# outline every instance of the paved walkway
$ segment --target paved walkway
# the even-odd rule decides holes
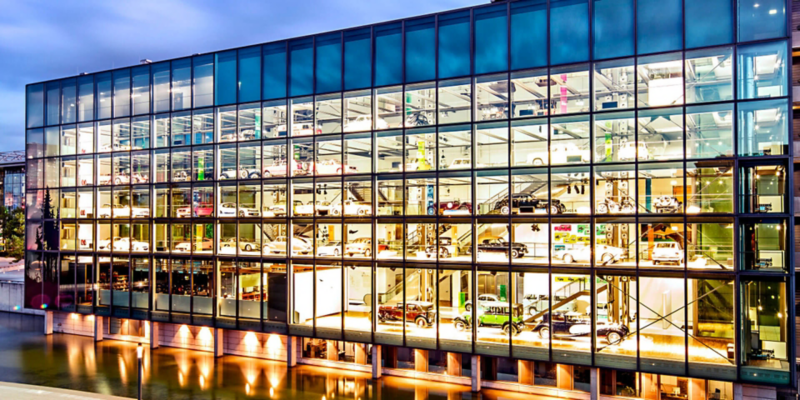
[[[0,382],[0,399],[31,400],[61,400],[68,399],[73,400],[86,399],[123,400],[129,400],[126,398],[64,389],[13,383]]]

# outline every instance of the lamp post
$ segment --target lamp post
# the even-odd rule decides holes
[[[142,400],[142,386],[143,364],[143,353],[144,349],[141,343],[139,343],[137,349],[138,373],[138,400]]]

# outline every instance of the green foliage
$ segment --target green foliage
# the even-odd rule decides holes
[[[23,258],[24,254],[25,217],[24,211],[21,207],[9,211],[5,206],[0,205],[0,230],[2,239],[5,241],[6,255],[14,258],[16,262]]]

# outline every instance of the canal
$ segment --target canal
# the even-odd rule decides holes
[[[485,390],[478,395],[470,392],[468,387],[386,376],[374,382],[369,374],[310,366],[300,366],[290,369],[281,362],[226,355],[216,360],[211,353],[169,348],[145,351],[144,399],[304,399],[325,400],[348,399],[360,400],[375,399],[399,400],[452,399],[530,399],[535,397],[519,394]],[[110,340],[95,343],[92,338],[65,334],[43,335],[43,317],[0,312],[0,381],[47,386],[135,398],[137,389],[136,344]]]

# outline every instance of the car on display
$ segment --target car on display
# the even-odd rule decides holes
[[[581,315],[575,312],[561,313],[556,312],[552,314],[548,312],[543,315],[542,320],[531,330],[538,334],[540,338],[545,339],[552,337],[584,337],[591,336],[592,324],[590,318]],[[621,324],[611,324],[598,322],[596,329],[596,336],[605,338],[608,344],[615,345],[621,343],[629,333],[628,327]]]
[[[371,257],[371,238],[358,238],[354,240],[346,243],[344,253],[351,257],[355,255],[361,255],[368,258]]]
[[[526,161],[528,165],[539,166],[545,165],[545,161],[548,157],[546,155],[542,156],[538,154],[534,153],[530,153],[532,154],[528,154]]]
[[[528,251],[527,246],[523,244],[514,242],[512,243],[506,242],[503,238],[498,237],[494,238],[483,239],[478,245],[478,252],[479,256],[483,252],[504,252],[508,257],[510,248],[510,254],[511,258],[522,258]]]
[[[134,173],[132,176],[133,181],[131,183],[131,176],[123,173],[119,173],[114,178],[114,185],[128,184],[132,184],[130,183],[136,184],[145,183],[149,182],[149,178],[147,175],[139,173]],[[101,181],[105,180],[108,185],[108,179],[101,176]]]
[[[458,255],[458,250],[456,246],[452,244],[452,239],[448,237],[440,237],[439,242],[437,246],[427,246],[425,250],[426,254],[428,258],[435,258],[438,252],[439,258],[445,258],[454,257]]]
[[[652,256],[653,264],[656,265],[671,263],[675,263],[677,266],[683,264],[684,260],[684,252],[678,242],[670,241],[666,241],[662,242],[656,242],[652,252]]]
[[[463,202],[463,203],[458,200],[453,201],[444,201],[440,202],[437,208],[435,204],[432,204],[428,207],[427,212],[428,215],[435,215],[438,207],[439,215],[456,214],[461,214],[472,215],[472,204],[468,202]]]
[[[637,159],[641,161],[642,160],[648,160],[650,155],[647,147],[644,142],[626,142],[621,145],[618,151],[618,161],[633,161]],[[638,150],[638,156],[636,155]]]
[[[303,255],[307,255],[312,252],[313,246],[311,239],[298,236],[294,236],[291,243],[292,249],[292,255],[302,254]],[[287,244],[287,236],[280,236],[263,248],[264,253],[275,254],[286,254]]]
[[[347,121],[344,127],[344,131],[348,132],[369,131],[373,129],[372,118],[370,115],[359,115],[356,119]],[[374,128],[378,130],[387,129],[389,128],[388,123],[382,118],[378,118]]]
[[[405,122],[405,127],[426,126],[431,125],[429,115],[424,111],[412,111],[407,116]]]
[[[103,204],[103,206],[99,208],[98,212],[99,218],[108,218],[131,217],[131,211],[130,207],[124,205],[116,204],[113,205],[109,204]],[[148,211],[148,217],[149,215],[149,209]]]
[[[243,238],[238,241],[238,246],[241,251],[260,251],[261,247],[259,243],[244,240]],[[236,238],[232,238],[228,242],[220,242],[221,248],[234,247],[237,242]]]
[[[286,160],[276,160],[271,165],[263,167],[263,178],[278,177],[287,175],[287,167]],[[292,159],[290,162],[292,176],[306,175],[308,172],[307,168],[301,162]]]
[[[214,208],[213,204],[209,203],[201,203],[194,207],[194,217],[213,217],[214,213]]]
[[[500,327],[505,335],[511,333],[516,336],[521,333],[526,327],[522,317],[522,304],[517,304],[511,305],[506,302],[487,302],[479,304],[476,318],[478,327]],[[470,328],[472,321],[472,313],[468,311],[453,319],[454,326],[457,331],[462,332]]]
[[[118,238],[114,237],[113,248],[116,251],[125,251],[142,252],[148,252],[150,247],[148,242],[133,240],[127,237],[123,238]]]
[[[189,181],[189,174],[185,171],[176,171],[173,175],[173,182]]]
[[[318,257],[326,257],[324,256],[339,257],[342,253],[342,241],[330,241],[322,245],[318,245],[316,252]]]
[[[328,202],[316,201],[318,202],[309,202],[306,204],[295,204],[294,215],[299,216],[312,216],[316,211],[316,215],[321,216],[327,216],[331,209],[330,203]]]
[[[281,201],[269,207],[268,206],[267,211],[271,213],[275,216],[284,216],[287,214],[286,203],[285,201]],[[301,200],[294,200],[293,203],[295,208],[303,204]]]
[[[134,218],[149,218],[150,216],[150,211],[149,207],[145,207],[133,206],[131,209],[131,217]]]
[[[190,242],[188,241],[181,242],[175,245],[175,250],[185,252],[189,252],[193,246],[195,251],[209,251],[213,250],[214,243],[213,239],[207,238],[203,238],[202,240]]]
[[[238,215],[240,217],[256,217],[260,216],[260,212],[255,208],[242,207],[238,207],[238,212],[236,203],[228,202],[220,204],[219,209],[219,217],[234,217]]]
[[[344,208],[344,215],[353,216],[367,216],[372,214],[372,208],[370,204],[366,202],[361,202],[353,200],[346,200],[343,205],[338,203],[331,207],[331,215],[338,216],[342,214],[342,208]]]
[[[378,313],[378,320],[382,323],[389,321],[404,321],[403,315],[405,309],[405,321],[414,323],[419,328],[424,328],[431,327],[434,323],[436,319],[436,311],[433,303],[417,301],[410,301],[406,303],[400,302],[393,306],[389,305],[379,306]]]
[[[552,161],[552,164],[573,164],[590,163],[590,151],[587,149],[582,149],[573,143],[559,144],[551,144],[550,151],[550,157]]]
[[[453,159],[447,169],[468,169],[472,167],[471,160],[468,158],[455,158],[457,159]],[[478,165],[477,167],[479,168],[482,166]]]
[[[561,203],[560,200],[554,199],[549,203],[546,199],[539,199],[530,194],[524,193],[516,193],[511,195],[511,203],[509,206],[509,198],[507,197],[495,203],[494,210],[506,215],[510,212],[513,214],[524,214],[545,213],[549,212],[552,214],[562,214],[566,212],[566,206]]]
[[[653,201],[653,206],[657,213],[679,213],[681,210],[682,204],[676,197],[664,195],[656,197]]]
[[[127,151],[131,150],[131,149],[130,145],[123,144],[117,143],[113,143],[115,144],[105,144],[100,147],[100,152],[119,151]]]
[[[258,170],[254,169],[239,168],[238,170],[234,169],[227,170],[222,172],[219,179],[257,179],[262,177]]]
[[[343,172],[347,174],[357,172],[357,167],[349,165],[342,165],[339,161],[330,159],[312,163],[311,164],[311,168],[308,169],[315,171],[316,175],[341,175]]]
[[[220,142],[244,141],[257,139],[256,135],[255,130],[251,129],[245,129],[237,133],[235,132],[225,133],[220,136]]]
[[[614,200],[610,198],[606,197],[604,200],[598,201],[597,205],[595,209],[596,213],[600,214],[617,213],[634,213],[636,208],[635,203],[633,199],[629,197],[623,197],[619,203]]]
[[[483,303],[490,302],[500,302],[500,300],[499,296],[492,294],[482,294],[478,296],[478,303],[479,305]],[[465,310],[469,312],[470,311],[472,310],[472,304],[473,304],[472,300],[470,300],[465,303]]]
[[[540,307],[545,308],[549,306],[548,302],[547,304],[548,296],[546,295],[540,295],[528,294],[523,297],[522,305],[526,315],[532,316],[539,312]]]
[[[595,256],[595,262],[605,265],[620,261],[624,254],[624,250],[620,248],[606,245],[600,244],[596,245],[594,250]],[[565,263],[569,264],[577,262],[584,263],[590,262],[591,258],[592,250],[591,246],[586,245],[581,247],[561,251],[556,253],[556,257],[561,259]]]

